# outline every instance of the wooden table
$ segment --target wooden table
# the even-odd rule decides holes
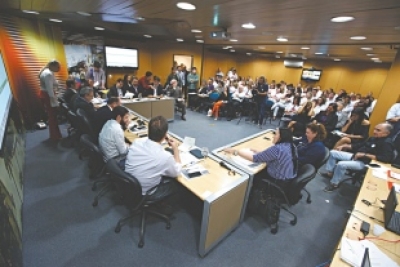
[[[229,175],[228,170],[220,166],[218,161],[214,156],[210,155],[205,161],[198,163],[209,171],[209,173],[196,178],[188,179],[181,174],[177,179],[180,183],[198,198],[203,202],[203,210],[202,214],[198,253],[203,257],[222,240],[234,230],[238,227],[241,221],[241,216],[245,207],[246,192],[248,188],[249,176],[233,166],[228,166],[235,171],[235,174]],[[127,130],[124,135],[132,142],[139,137]],[[181,144],[181,138],[169,132],[169,136]]]
[[[256,167],[252,168],[242,164],[237,160],[241,156],[234,156],[230,154],[223,151],[223,149],[230,147],[237,149],[247,149],[251,148],[259,150],[263,150],[273,145],[272,141],[274,137],[274,130],[268,129],[235,142],[222,147],[216,149],[212,151],[213,155],[243,171],[249,175],[249,185],[246,193],[245,204],[246,207],[249,196],[253,182],[254,176],[266,167],[266,164],[260,164]],[[245,209],[243,209],[241,216],[241,221],[244,219]]]
[[[384,222],[384,211],[375,206],[383,207],[384,206],[379,200],[386,200],[389,194],[388,181],[375,177],[373,174],[373,170],[369,169],[366,175],[355,203],[354,208],[349,218],[344,231],[343,236],[347,237],[351,239],[363,238],[363,234],[359,230],[361,222],[357,217],[370,224],[370,234],[367,235],[367,238],[374,238],[373,231],[374,224],[378,224],[384,228],[384,224],[368,218],[369,217],[377,218],[376,219]],[[400,265],[400,243],[395,243],[374,239],[368,239],[380,248],[380,250]],[[338,267],[345,266],[351,266],[340,258],[340,242],[337,249],[334,253],[332,262],[330,266]],[[389,240],[399,240],[400,236],[387,230],[378,238]],[[379,162],[374,162],[395,172],[400,173],[400,170],[393,168],[388,164],[384,164]],[[368,206],[361,201],[364,199],[370,201],[374,205]],[[399,181],[388,177],[388,180],[394,183],[399,183]],[[361,212],[369,216],[362,215]],[[398,205],[397,210],[400,209]]]
[[[144,117],[149,120],[153,117],[160,115],[164,116],[168,121],[173,121],[175,112],[175,98],[160,98],[162,99],[154,98],[144,98],[140,99],[136,98],[137,99],[122,99],[121,101],[122,105],[138,113]]]

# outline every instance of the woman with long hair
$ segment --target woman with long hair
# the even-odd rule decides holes
[[[60,63],[56,60],[52,60],[46,64],[46,66],[42,68],[38,75],[40,82],[40,98],[43,106],[48,116],[48,122],[50,138],[51,140],[56,141],[60,140],[62,137],[60,130],[58,126],[57,115],[57,109],[59,105],[58,100],[56,93],[58,85],[57,81],[55,78],[54,72],[58,72],[60,69]]]
[[[297,145],[299,165],[311,164],[315,166],[324,158],[325,154],[325,147],[323,142],[327,135],[324,125],[311,123],[306,126],[306,131],[304,136],[297,142],[298,146]]]
[[[306,127],[307,124],[310,123],[311,119],[314,115],[314,108],[315,102],[305,102],[298,110],[296,115],[292,116],[292,121],[289,122],[288,127],[288,128],[292,130],[295,136],[301,136],[304,134]]]

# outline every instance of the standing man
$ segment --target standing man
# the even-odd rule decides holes
[[[99,145],[104,155],[106,160],[115,159],[119,162],[119,166],[123,169],[125,168],[125,157],[128,152],[129,146],[125,142],[124,131],[127,127],[129,123],[129,112],[127,108],[120,106],[116,106],[112,111],[112,119],[108,120],[103,126],[99,136]]]
[[[258,112],[258,117],[256,121],[260,129],[263,122],[263,121],[265,114],[266,105],[268,90],[268,85],[266,80],[264,76],[260,76],[258,79],[258,82],[256,87],[253,91],[253,97],[255,94],[255,99],[257,104]]]
[[[176,70],[175,72],[175,67],[172,67],[171,70],[171,72],[167,78],[165,85],[164,83],[164,88],[167,88],[170,84],[170,82],[174,79],[178,81],[179,80],[178,77]]]
[[[176,103],[174,104],[183,111],[182,112],[181,119],[185,121],[186,121],[186,116],[185,118],[186,111],[186,107],[185,102],[183,96],[182,90],[179,86],[178,88],[178,81],[173,79],[171,82],[171,86],[167,89],[167,95],[174,98],[175,98]]]
[[[150,90],[152,89],[151,85],[151,81],[152,73],[153,72],[147,71],[145,75],[146,76],[141,77],[138,81],[139,87],[139,92],[146,96],[148,95]]]
[[[94,61],[93,66],[93,67],[89,69],[89,70],[86,74],[86,80],[92,79],[94,82],[94,88],[99,89],[97,90],[102,90],[106,89],[105,85],[106,81],[106,78],[104,70],[101,67],[101,63],[98,61]]]
[[[390,163],[394,158],[394,147],[390,139],[388,138],[393,128],[389,123],[382,123],[375,126],[373,133],[373,137],[371,137],[367,140],[363,142],[352,144],[347,144],[337,147],[337,150],[330,150],[330,156],[326,165],[327,173],[322,173],[323,176],[331,179],[330,184],[323,190],[326,192],[331,192],[337,189],[339,184],[344,178],[347,170],[354,170],[358,171],[366,169],[366,165],[372,161],[370,160],[377,160],[384,163]],[[351,149],[352,153],[342,151]]]
[[[175,178],[180,174],[181,166],[180,154],[178,149],[178,145],[172,138],[168,138],[167,134],[168,130],[168,123],[166,119],[160,115],[151,119],[148,125],[148,138],[139,138],[134,141],[130,147],[126,160],[125,171],[133,176],[137,178],[142,187],[142,194],[150,193],[155,199],[160,193],[164,196],[169,195],[176,192],[176,188],[173,182],[166,177]],[[173,151],[173,155],[165,150],[161,144],[166,140]],[[155,192],[147,192],[148,190],[158,185],[159,185]]]
[[[193,106],[191,102],[194,102],[190,98],[191,95],[188,94],[192,93],[196,93],[196,91],[198,88],[199,76],[198,76],[196,67],[192,67],[191,72],[192,73],[189,73],[187,77],[188,87],[188,91],[186,97],[188,100],[190,106]]]
[[[48,62],[45,67],[41,70],[39,74],[40,84],[40,98],[44,108],[47,113],[48,117],[49,132],[51,140],[56,141],[61,140],[62,136],[58,126],[57,115],[57,109],[59,105],[56,93],[58,86],[57,80],[55,79],[54,72],[58,72],[60,69],[60,64],[57,60],[53,60]]]

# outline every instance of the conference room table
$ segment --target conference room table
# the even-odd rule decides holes
[[[143,98],[125,99],[121,99],[121,104],[131,110],[134,111],[149,120],[154,117],[161,115],[165,117],[169,121],[173,121],[175,113],[175,98],[164,97],[162,98],[157,98],[151,97],[153,98]]]
[[[352,211],[346,224],[342,237],[346,237],[352,240],[362,239],[363,235],[360,230],[361,220],[370,224],[370,233],[366,235],[366,239],[374,243],[381,251],[398,264],[400,265],[400,242],[389,242],[392,241],[400,241],[400,236],[390,231],[386,230],[379,236],[375,236],[373,232],[374,225],[378,225],[384,228],[384,211],[379,208],[385,206],[381,202],[381,200],[386,200],[389,194],[389,183],[400,184],[400,180],[387,177],[387,169],[400,174],[400,170],[392,167],[388,164],[384,164],[379,162],[373,162],[379,164],[382,168],[370,168],[367,172],[357,197]],[[341,259],[341,239],[334,253],[333,258],[330,266],[334,267],[351,266],[346,262]],[[369,206],[363,203],[363,199],[368,201],[373,204]],[[374,266],[374,255],[370,255],[371,261],[371,265]],[[399,211],[400,207],[397,205],[397,211]]]
[[[245,202],[249,181],[249,176],[242,171],[228,164],[229,169],[235,170],[235,173],[230,172],[226,169],[220,166],[217,158],[210,154],[204,161],[204,159],[197,163],[203,168],[207,169],[208,173],[195,178],[187,178],[182,173],[176,180],[194,196],[203,203],[202,209],[202,216],[200,224],[200,235],[198,247],[198,254],[203,257],[222,240],[238,227],[241,221],[241,216],[245,207]],[[133,133],[127,129],[124,136],[132,143],[140,134]],[[168,135],[181,145],[182,139],[169,131]],[[145,121],[147,126],[147,120],[135,112],[131,112],[131,117],[137,117]]]

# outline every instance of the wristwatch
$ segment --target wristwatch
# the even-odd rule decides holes
[[[233,155],[236,156],[238,155],[238,151],[236,150],[234,150]]]

